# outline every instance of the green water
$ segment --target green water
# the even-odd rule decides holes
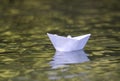
[[[120,34],[119,30],[120,28],[120,11],[119,0],[1,0],[0,3],[0,81],[119,81],[120,77]],[[73,36],[77,36],[89,33],[93,34],[84,49],[87,54],[90,61],[82,63],[68,65],[68,67],[61,67],[53,70],[49,63],[52,59],[54,55],[55,51],[46,34],[47,32],[51,33],[55,33],[61,35],[66,36],[69,34]]]

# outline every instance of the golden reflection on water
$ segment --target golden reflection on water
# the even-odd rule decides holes
[[[55,0],[28,0],[30,1],[24,0],[19,1],[11,0],[2,0],[0,3],[0,60],[0,81],[40,81],[38,80],[47,81],[51,80],[64,81],[68,80],[71,81],[104,81],[118,81],[119,79],[120,70],[119,66],[120,58],[119,52],[120,48],[119,39],[120,32],[119,31],[120,25],[119,20],[120,14],[119,10],[120,8],[118,0],[105,0],[99,1],[89,0],[91,1],[85,0],[84,1],[78,0],[73,0],[69,1],[59,0],[53,1]],[[61,35],[66,36],[70,34],[74,36],[82,35],[87,33],[91,33],[92,35],[85,48],[85,52],[87,52],[89,56],[88,56],[91,61],[80,64],[71,64],[67,67],[63,67],[56,69],[51,69],[49,62],[51,61],[55,51],[46,34],[47,32],[51,33],[55,33]]]

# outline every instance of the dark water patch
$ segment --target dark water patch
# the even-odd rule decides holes
[[[24,0],[19,1],[15,0],[1,0],[0,3],[0,41],[0,81],[40,81],[38,80],[47,81],[52,81],[50,80],[59,81],[79,81],[77,80],[86,81],[110,81],[108,80],[114,81],[118,81],[120,72],[119,71],[120,55],[119,34],[120,36],[119,30],[120,26],[119,21],[120,14],[119,10],[120,8],[119,4],[119,0],[101,0],[103,1],[95,0],[73,0],[69,1],[65,0],[55,0],[57,1],[51,0],[28,0],[30,1]],[[57,34],[63,36],[71,35],[72,36],[77,36],[86,34],[91,33],[90,39],[86,45],[84,49],[88,56],[90,60],[89,62],[74,64],[67,64],[66,68],[65,66],[53,70],[49,63],[52,59],[54,55],[55,51],[46,34],[46,33],[50,33]]]

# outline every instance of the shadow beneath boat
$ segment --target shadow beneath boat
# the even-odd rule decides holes
[[[53,55],[53,59],[50,63],[50,64],[52,67],[52,69],[56,69],[60,67],[67,67],[69,63],[70,64],[83,63],[89,61],[90,61],[88,57],[87,58],[88,55],[83,51],[85,50],[79,50],[79,51],[65,52],[56,51],[54,57]]]

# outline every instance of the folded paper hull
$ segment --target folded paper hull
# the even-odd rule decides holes
[[[87,42],[90,36],[90,34],[88,34],[76,37],[70,38],[65,37],[61,36],[54,35],[52,34],[48,34],[47,32],[47,34],[50,39],[50,40],[52,43],[54,47],[57,51],[74,51],[83,49]]]

